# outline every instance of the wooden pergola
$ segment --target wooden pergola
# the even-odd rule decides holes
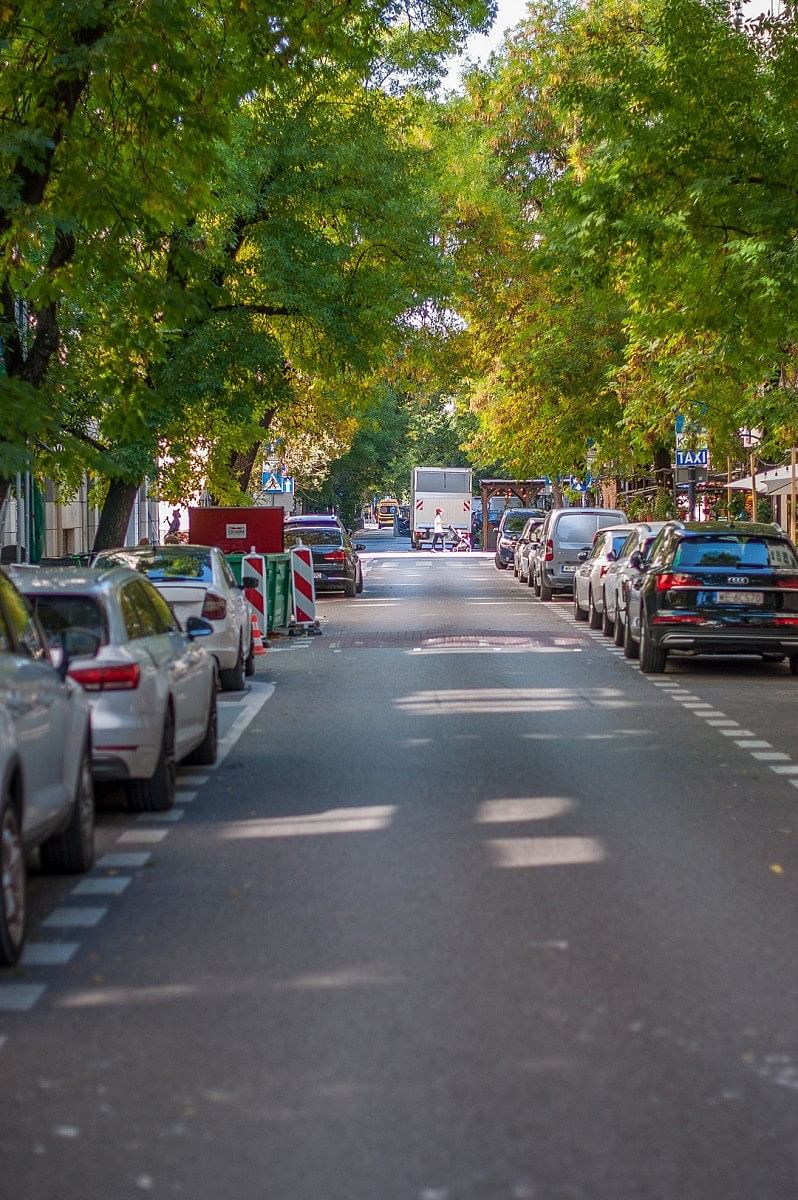
[[[508,498],[513,495],[519,498],[523,507],[534,507],[533,501],[547,482],[544,478],[523,480],[501,479],[483,479],[479,481],[482,499],[482,549],[494,549],[489,543],[490,527],[488,517],[489,503],[491,498],[500,495]]]

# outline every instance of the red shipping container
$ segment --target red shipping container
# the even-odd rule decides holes
[[[192,544],[217,546],[226,553],[254,551],[263,554],[284,553],[284,510],[280,507],[190,507],[189,512],[189,539]]]

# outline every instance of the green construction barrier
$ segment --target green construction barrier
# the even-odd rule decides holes
[[[267,601],[268,620],[267,627],[269,632],[289,625],[292,610],[290,556],[288,553],[265,555],[266,567]],[[237,583],[241,586],[243,553],[238,552],[225,555]]]

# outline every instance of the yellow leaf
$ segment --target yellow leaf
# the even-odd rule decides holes
[[[781,865],[777,864],[771,864],[770,868],[771,872],[777,875],[784,875],[784,869]]]

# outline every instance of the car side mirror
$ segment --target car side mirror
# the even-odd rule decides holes
[[[577,556],[579,562],[585,562],[589,556],[589,551],[583,549]]]
[[[606,558],[607,562],[612,562],[616,561],[617,557],[616,553],[613,549],[607,553]]]
[[[242,576],[242,583],[241,585],[243,589],[257,589],[260,585],[260,580],[258,576],[251,574],[246,574]]]
[[[206,637],[214,633],[213,627],[207,619],[196,616],[189,616],[186,622],[185,633],[189,640]]]
[[[634,551],[630,557],[629,562],[630,567],[637,571],[641,571],[644,569],[644,565],[642,557],[639,551]]]

